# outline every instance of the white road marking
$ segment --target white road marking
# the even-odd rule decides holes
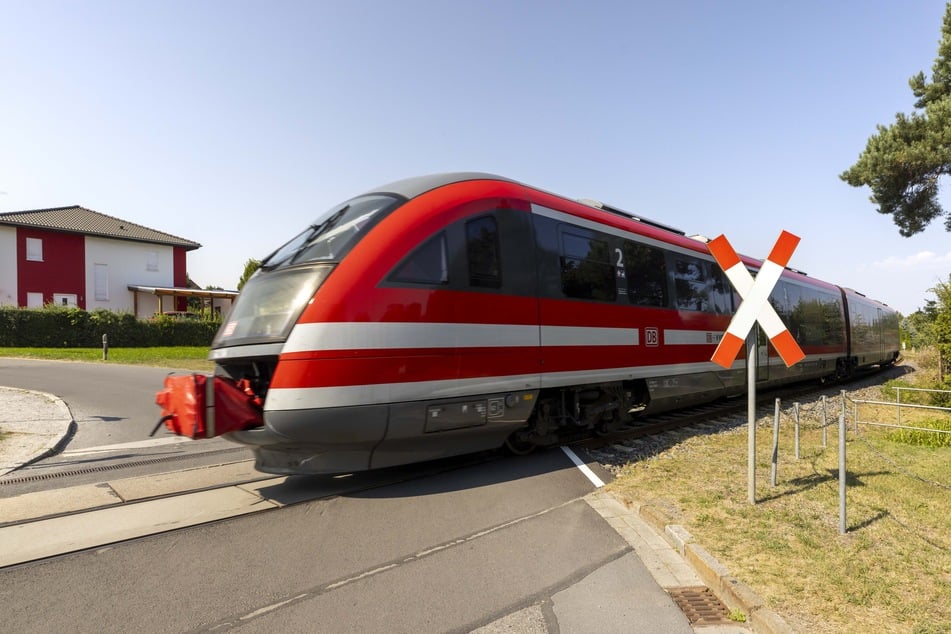
[[[96,454],[131,449],[136,449],[167,445],[188,442],[192,442],[191,438],[176,436],[174,437],[168,437],[156,438],[126,443],[90,447],[63,452],[62,456],[71,457]]]
[[[570,448],[564,446],[560,446],[563,451],[586,477],[594,484],[596,488],[602,488],[605,484]]]

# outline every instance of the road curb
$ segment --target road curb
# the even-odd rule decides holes
[[[795,634],[795,630],[789,626],[781,616],[769,608],[764,600],[749,586],[729,573],[728,569],[699,544],[693,541],[692,535],[681,525],[675,522],[683,518],[678,508],[664,500],[642,503],[615,495],[618,501],[637,514],[674,548],[679,552],[712,592],[730,609],[742,611],[747,616],[747,622],[754,632],[766,634]]]
[[[76,433],[77,426],[68,405],[60,398],[53,394],[33,390],[0,386],[0,397],[9,409],[3,413],[7,416],[0,419],[0,428],[28,439],[19,443],[13,443],[12,449],[5,447],[0,457],[0,477],[20,468],[61,452]]]

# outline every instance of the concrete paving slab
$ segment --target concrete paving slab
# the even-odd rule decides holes
[[[687,618],[671,599],[669,595],[656,585],[652,591],[645,591],[645,587],[639,578],[638,571],[644,570],[635,553],[629,553],[600,568],[578,583],[552,596],[554,614],[558,617],[559,632],[566,634],[598,632],[602,634],[628,634],[632,631],[632,624],[637,624],[639,631],[672,634],[692,634],[693,630]],[[633,590],[636,587],[641,589],[636,595]]]
[[[54,518],[0,528],[0,568],[38,559],[209,522],[268,509],[276,507],[272,503],[237,487],[228,487],[168,498],[122,505],[81,514]]]
[[[122,499],[127,502],[176,493],[216,487],[250,479],[265,480],[273,477],[254,470],[254,460],[244,460],[238,462],[215,465],[181,471],[115,480],[111,480],[107,483]]]
[[[0,498],[0,525],[16,522],[22,522],[60,514],[71,513],[106,506],[121,504],[123,500],[106,484],[91,484],[72,487],[35,492],[7,498]]]
[[[602,492],[598,492],[587,497],[586,501],[630,544],[640,559],[656,579],[659,585],[665,588],[703,585],[699,576],[677,551],[645,521],[610,494]]]
[[[471,634],[548,634],[549,630],[541,606],[535,605],[510,614],[485,626],[472,631]]]

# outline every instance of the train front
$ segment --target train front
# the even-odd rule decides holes
[[[259,270],[248,280],[212,343],[210,357],[217,365],[213,376],[196,375],[170,376],[155,401],[162,407],[165,426],[174,433],[200,439],[221,436],[250,447],[254,452],[257,470],[278,474],[337,473],[367,469],[372,449],[384,437],[386,421],[385,407],[360,408],[358,424],[351,408],[326,407],[334,395],[316,390],[301,390],[286,386],[295,380],[287,372],[314,373],[313,354],[294,353],[294,338],[300,339],[303,327],[294,332],[301,315],[308,306],[320,301],[341,302],[341,297],[326,297],[319,291],[330,276],[345,266],[347,254],[378,222],[406,200],[394,194],[367,194],[350,200],[333,209],[262,261]],[[320,411],[319,424],[315,424],[315,409]]]

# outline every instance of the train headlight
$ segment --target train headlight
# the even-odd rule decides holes
[[[212,344],[212,349],[227,346],[278,341],[284,341],[306,305],[333,268],[332,264],[290,268],[271,271],[260,271],[245,284],[228,317],[219,330]]]

